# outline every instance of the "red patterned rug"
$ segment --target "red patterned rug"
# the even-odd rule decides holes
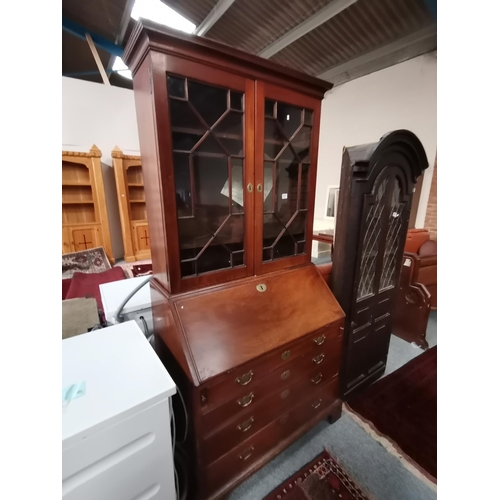
[[[111,265],[106,255],[103,246],[83,251],[65,254],[62,255],[62,278],[65,279],[72,278],[75,272],[79,272],[88,274],[92,274],[102,272],[111,269]]]
[[[433,483],[437,484],[437,345],[421,354],[397,370],[376,382],[361,392],[348,399],[345,404],[345,409],[353,414],[384,438],[419,471]]]
[[[284,482],[262,500],[358,500],[371,500],[354,482],[327,451],[323,452]]]

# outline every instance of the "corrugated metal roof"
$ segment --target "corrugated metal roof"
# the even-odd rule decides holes
[[[335,16],[304,35],[272,56],[271,60],[309,74],[318,75],[336,66],[340,66],[331,79],[336,83],[345,81],[435,49],[436,45],[431,36],[420,42],[420,31],[430,27],[435,31],[436,19],[426,6],[432,0],[359,0]],[[336,0],[236,0],[207,33],[208,37],[251,53],[258,53],[322,9]],[[64,0],[62,7],[63,16],[100,35],[113,42],[125,45],[135,24],[135,20],[129,20],[125,30],[122,26],[127,0]],[[63,35],[63,73],[86,72],[97,69],[86,43],[71,36]],[[199,26],[209,14],[218,0],[161,0]],[[398,54],[380,56],[388,44],[397,45],[401,39],[402,47]],[[405,45],[403,38],[414,34],[417,42]],[[110,60],[109,54],[102,54],[105,67]],[[371,59],[375,53],[380,54],[378,63]],[[93,75],[87,78],[99,80],[98,76]],[[364,64],[358,64],[360,55]]]
[[[62,3],[62,14],[63,16],[80,25],[85,26],[88,30],[114,41],[116,35],[119,31],[123,13],[128,0],[65,0]]]
[[[217,0],[163,0],[161,1],[192,22],[197,26],[203,21],[217,3]]]
[[[426,7],[424,0],[360,0],[341,12],[336,16],[305,35],[270,58],[281,64],[315,75],[344,62],[383,46],[411,33],[434,24],[435,20]]]
[[[237,0],[204,36],[220,41],[250,53],[258,53],[264,48],[332,1],[330,0]]]

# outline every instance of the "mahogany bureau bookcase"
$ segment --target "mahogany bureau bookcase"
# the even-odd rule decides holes
[[[338,396],[338,377],[342,346],[344,313],[311,260],[312,229],[321,100],[331,84],[210,40],[170,30],[146,20],[138,24],[125,49],[124,60],[132,71],[136,105],[154,277],[151,282],[156,350],[177,384],[187,406],[187,429],[177,428],[179,453],[186,457],[190,473],[188,498],[212,500],[225,497],[233,488],[321,420],[339,418],[342,404]]]

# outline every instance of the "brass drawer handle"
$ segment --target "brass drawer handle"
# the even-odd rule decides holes
[[[254,446],[252,446],[249,450],[242,455],[239,456],[240,459],[244,461],[248,459],[252,454],[254,450]]]
[[[244,374],[240,377],[236,378],[236,382],[241,385],[244,386],[250,383],[253,377],[253,372],[251,369],[248,373]]]
[[[284,380],[288,379],[290,375],[290,370],[288,370],[284,371],[281,375],[281,379]]]
[[[324,334],[314,339],[314,343],[319,346],[323,344],[326,339],[326,337]]]
[[[312,361],[316,364],[320,364],[324,359],[325,355],[323,353],[313,358]]]
[[[240,406],[242,407],[246,407],[251,404],[254,398],[254,396],[253,392],[248,395],[242,398],[237,401]]]
[[[285,360],[289,358],[291,353],[290,350],[285,350],[287,351],[283,352],[282,356],[281,356],[283,360]]]
[[[237,427],[237,429],[243,432],[245,432],[249,430],[254,422],[254,417],[250,417],[250,418],[241,424],[240,423]]]
[[[322,375],[320,372],[317,376],[311,379],[311,382],[316,385],[320,383],[322,379]]]
[[[311,405],[313,409],[317,409],[321,405],[322,401],[320,398],[319,400]]]

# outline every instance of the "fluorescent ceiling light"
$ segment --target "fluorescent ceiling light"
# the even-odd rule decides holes
[[[120,57],[116,57],[112,67],[112,70],[129,79],[132,79],[132,75],[131,72]]]
[[[165,4],[160,0],[136,0],[130,17],[136,20],[140,18],[146,19],[192,34],[196,27],[194,24]],[[116,57],[112,69],[114,71],[129,79],[133,79],[131,73],[120,57]]]
[[[152,21],[192,34],[196,27],[194,24],[165,4],[160,0],[136,0],[131,15],[131,17],[136,20],[140,18],[148,19]]]

